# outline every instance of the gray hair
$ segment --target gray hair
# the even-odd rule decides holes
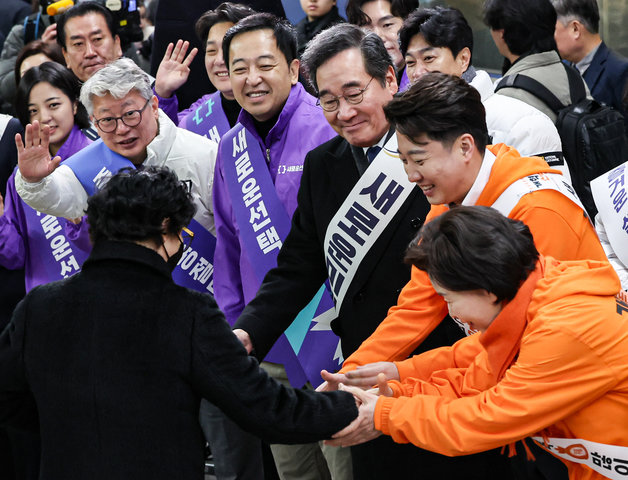
[[[318,87],[316,79],[316,72],[321,65],[343,51],[355,48],[360,49],[366,72],[378,81],[384,88],[389,65],[394,68],[394,64],[381,39],[375,33],[366,31],[356,25],[341,23],[323,31],[311,40],[302,56],[302,62],[304,66],[304,70],[314,90],[318,92]]]
[[[136,90],[145,100],[149,100],[153,95],[150,77],[131,60],[127,58],[121,58],[110,63],[98,71],[82,85],[80,96],[80,100],[87,110],[90,115],[93,113],[93,96],[102,97],[108,93],[116,99],[120,99],[124,97],[132,90]]]
[[[573,20],[577,20],[591,33],[599,33],[599,24],[600,18],[598,5],[596,0],[550,0],[556,11],[558,19],[561,23],[566,24]]]

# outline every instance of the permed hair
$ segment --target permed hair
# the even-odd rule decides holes
[[[404,92],[396,94],[384,108],[387,119],[399,132],[413,140],[423,134],[433,140],[441,142],[449,148],[460,135],[467,133],[473,136],[477,150],[483,154],[488,140],[485,109],[478,91],[461,78],[441,73],[427,73]]]
[[[467,21],[461,12],[456,8],[438,6],[434,8],[419,8],[408,16],[399,32],[400,49],[402,54],[406,55],[410,41],[415,35],[420,34],[430,46],[448,48],[455,58],[462,49],[466,47],[473,52],[473,32]]]
[[[60,90],[68,97],[71,102],[77,104],[77,111],[74,117],[74,124],[81,128],[86,128],[90,126],[88,115],[84,106],[79,101],[79,97],[80,87],[78,79],[74,76],[72,72],[65,67],[55,62],[45,62],[40,65],[27,70],[21,80],[18,86],[15,105],[17,116],[21,123],[25,126],[31,122],[29,112],[29,103],[31,90],[38,84],[43,82],[47,83]]]
[[[358,26],[347,23],[341,23],[323,31],[311,40],[302,56],[303,69],[315,91],[318,92],[318,85],[316,79],[316,72],[321,65],[343,51],[355,48],[360,50],[366,72],[380,83],[384,88],[386,81],[386,77],[389,67],[394,67],[393,62],[381,38],[374,33],[365,31]]]
[[[198,20],[195,25],[195,32],[204,47],[207,40],[208,34],[212,27],[218,23],[227,22],[235,24],[247,17],[256,13],[253,9],[246,5],[229,2],[223,2],[217,7],[204,13]]]
[[[110,10],[99,3],[94,1],[88,1],[79,3],[69,9],[57,18],[57,42],[62,48],[67,50],[66,43],[66,38],[65,25],[70,18],[82,17],[91,13],[99,14],[103,16],[112,37],[115,37],[117,33],[115,21]]]
[[[87,215],[90,239],[94,245],[100,240],[134,241],[150,241],[161,245],[162,233],[177,234],[191,221],[196,209],[187,187],[179,180],[174,172],[165,167],[148,167],[142,170],[127,168],[120,171],[111,178],[104,187],[88,199]]]
[[[404,261],[427,273],[429,277],[448,290],[456,291],[485,290],[497,296],[497,301],[513,300],[520,286],[535,268],[539,255],[529,228],[522,222],[510,219],[490,207],[478,206],[456,206],[430,222],[426,223],[408,249]]]
[[[577,20],[591,33],[598,33],[600,19],[599,8],[596,0],[551,0],[557,14],[558,19],[564,24],[572,20]]]
[[[370,23],[370,19],[362,10],[362,5],[373,0],[349,0],[346,7],[346,12],[349,23],[360,26],[364,26]],[[414,10],[419,7],[419,0],[388,0],[391,6],[390,8],[392,15],[404,19]]]
[[[286,20],[269,13],[256,13],[241,20],[227,31],[223,40],[223,55],[225,64],[230,71],[229,52],[231,42],[235,36],[245,33],[260,30],[268,29],[272,30],[278,48],[283,54],[289,66],[297,56],[297,40],[296,31],[292,25]]]
[[[153,95],[150,78],[146,73],[131,60],[127,58],[121,58],[108,64],[93,75],[83,84],[80,94],[80,100],[87,110],[90,115],[93,113],[93,96],[102,97],[108,93],[116,99],[120,99],[126,96],[131,90],[135,90],[146,100],[151,99]]]

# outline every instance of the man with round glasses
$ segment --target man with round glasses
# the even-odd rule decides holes
[[[52,215],[69,218],[82,217],[86,208],[88,195],[102,187],[111,175],[123,167],[167,166],[176,173],[180,180],[187,184],[197,209],[194,219],[209,232],[214,232],[213,210],[211,200],[214,167],[217,147],[215,143],[203,137],[177,127],[158,107],[158,100],[153,94],[148,76],[130,60],[123,58],[108,64],[86,81],[81,90],[81,99],[101,137],[89,148],[75,155],[59,166],[59,157],[51,158],[48,152],[49,128],[34,122],[26,128],[24,141],[17,137],[19,171],[16,176],[17,190],[27,203],[37,210]]]

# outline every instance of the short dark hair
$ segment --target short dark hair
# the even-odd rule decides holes
[[[343,51],[355,48],[360,50],[366,72],[385,87],[386,77],[389,67],[394,67],[393,62],[381,38],[374,33],[365,31],[358,26],[347,23],[341,23],[323,31],[311,40],[301,58],[303,65],[303,69],[315,91],[319,91],[316,79],[316,72],[321,65]]]
[[[469,132],[473,137],[477,148],[483,155],[488,139],[488,132],[485,117],[485,110],[478,91],[461,78],[441,73],[426,73],[414,84],[404,92],[396,94],[384,108],[387,119],[401,133],[411,139],[415,139],[422,134],[449,147],[461,135]]]
[[[229,62],[229,52],[230,44],[234,37],[240,34],[248,32],[266,29],[272,30],[278,48],[283,54],[287,61],[288,65],[297,57],[297,40],[296,31],[292,25],[286,20],[269,13],[256,13],[241,20],[227,31],[223,40],[223,57],[228,70],[230,69]]]
[[[110,179],[104,187],[88,199],[87,215],[90,239],[94,244],[100,240],[137,241],[152,241],[160,245],[162,233],[177,234],[191,221],[196,209],[188,189],[184,183],[180,182],[175,173],[166,167],[148,167],[141,170],[126,168],[120,171]]]
[[[497,296],[497,301],[513,300],[520,286],[535,268],[539,257],[531,232],[523,222],[505,217],[493,208],[481,206],[456,206],[423,226],[417,237],[411,244],[405,256],[406,262],[427,273],[429,277],[445,288],[454,291],[485,290]]]
[[[110,33],[112,37],[115,37],[117,33],[116,26],[113,16],[110,10],[102,5],[94,1],[89,1],[77,4],[66,11],[57,19],[57,43],[64,49],[66,49],[66,36],[64,28],[68,20],[77,17],[82,17],[88,14],[93,13],[99,14],[103,16],[108,27]]]
[[[599,29],[600,15],[597,0],[552,0],[552,3],[556,11],[558,18],[574,19],[579,21],[591,33],[598,33]]]
[[[420,34],[430,46],[448,48],[455,58],[463,48],[468,47],[472,54],[473,48],[473,32],[463,14],[456,8],[438,6],[434,8],[420,8],[411,13],[405,21],[399,32],[400,48],[401,52],[405,57],[410,41],[415,35]]]
[[[375,0],[349,0],[346,7],[346,12],[349,23],[360,26],[366,25],[370,23],[370,19],[362,10],[362,4]],[[391,5],[391,11],[392,15],[405,19],[412,11],[419,7],[419,0],[387,0]]]
[[[74,123],[80,128],[86,128],[90,126],[89,118],[85,108],[79,101],[80,87],[79,81],[69,69],[55,62],[45,62],[40,65],[27,70],[21,80],[18,86],[15,105],[17,116],[22,124],[25,126],[30,123],[30,118],[28,104],[31,91],[37,84],[45,82],[60,90],[69,98],[71,102],[77,104],[77,111],[74,117]]]
[[[63,55],[60,48],[57,44],[51,44],[39,39],[27,43],[19,52],[16,60],[14,72],[16,84],[17,86],[19,84],[21,77],[20,72],[21,66],[25,59],[41,53],[51,60],[64,66],[66,65]]]
[[[554,50],[557,48],[554,38],[554,34],[557,17],[556,12],[549,0],[486,0],[483,9],[483,18],[486,25],[492,30],[504,30],[504,41],[511,52],[515,55],[520,56]]]
[[[204,13],[198,20],[195,25],[195,32],[200,41],[205,44],[210,30],[215,24],[223,22],[229,22],[235,24],[244,18],[257,13],[253,9],[246,5],[229,2],[223,2],[217,7]]]

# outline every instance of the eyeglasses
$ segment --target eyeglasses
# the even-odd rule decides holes
[[[194,233],[192,231],[185,227],[183,227],[181,233],[181,243],[182,241],[184,251],[186,251],[190,246],[192,242],[194,237]]]
[[[334,112],[339,108],[340,102],[340,98],[344,98],[346,102],[352,105],[360,104],[363,100],[364,93],[372,81],[374,77],[371,78],[364,88],[351,87],[343,91],[343,94],[337,96],[330,94],[326,94],[318,98],[317,105],[320,105],[325,112]]]
[[[141,109],[131,110],[124,113],[119,117],[106,117],[98,119],[93,123],[104,133],[110,133],[116,131],[118,124],[118,120],[122,121],[123,124],[129,127],[136,127],[141,121],[142,117],[142,113],[148,105],[151,99],[148,99],[145,104]]]

